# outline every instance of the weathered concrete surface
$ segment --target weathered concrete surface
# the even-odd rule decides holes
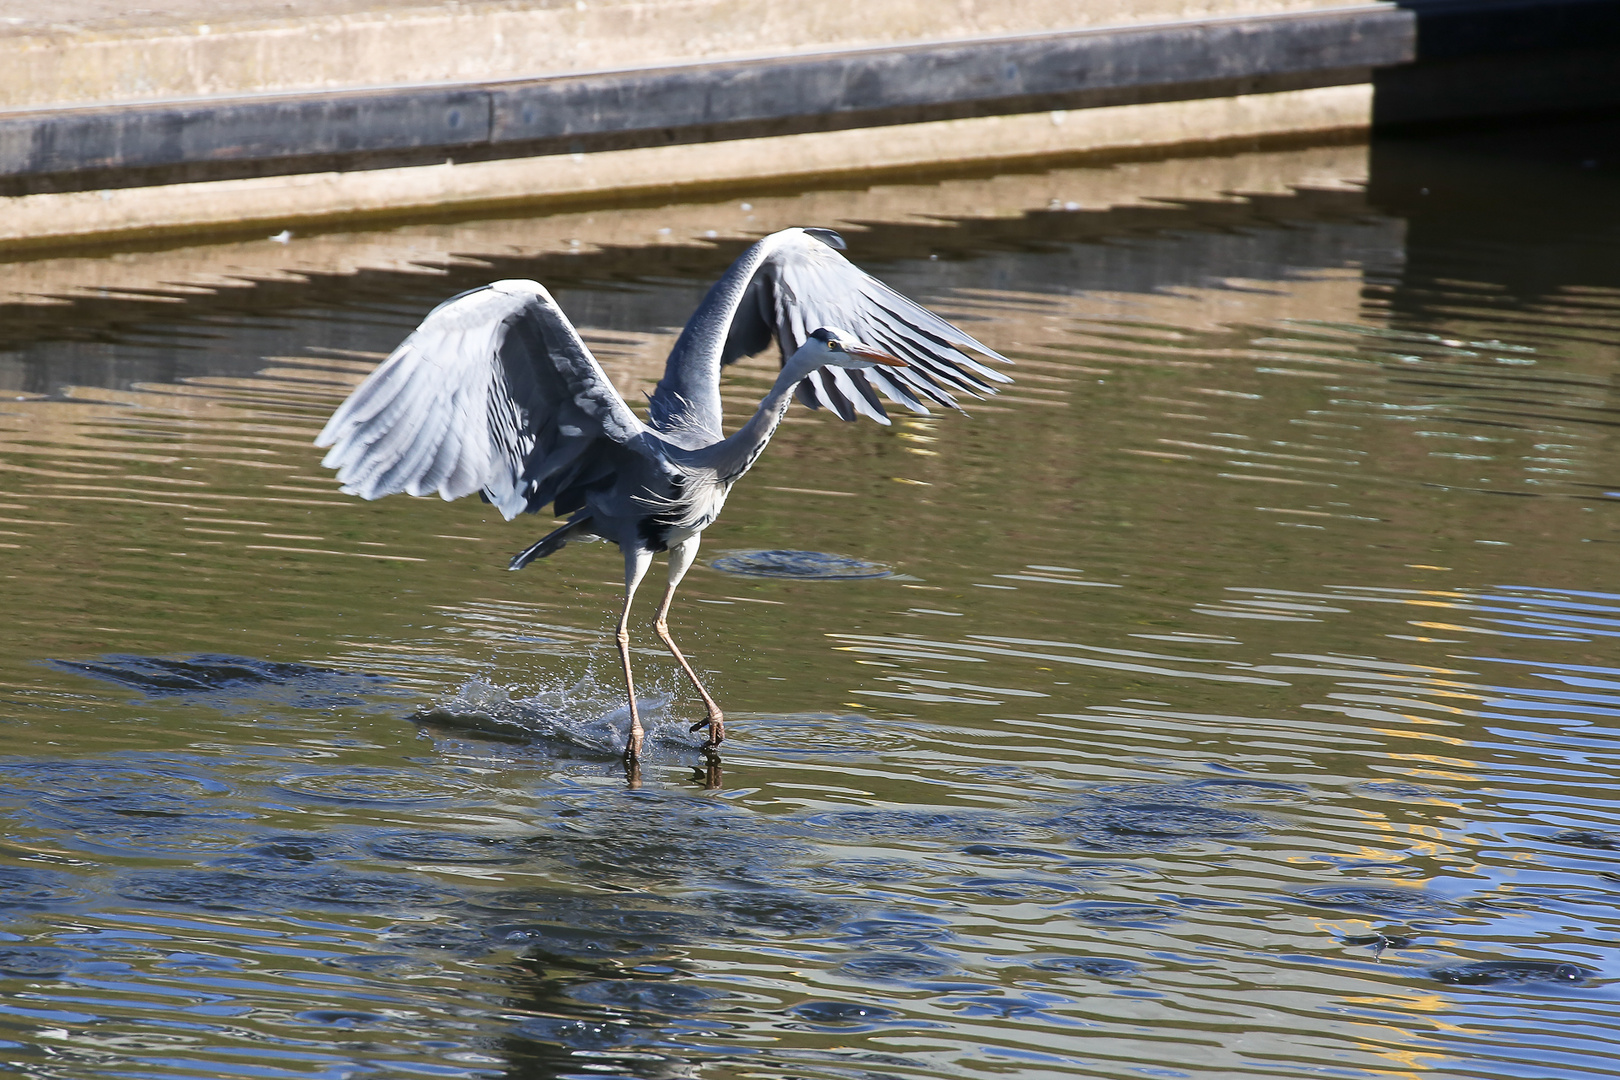
[[[819,173],[920,168],[1274,137],[1310,137],[1394,123],[1620,103],[1620,0],[1417,0],[1355,5],[1336,0],[836,0],[791,4],[770,0],[156,0],[139,9],[109,0],[12,0],[0,9],[0,246],[339,220],[348,217],[666,194],[674,190],[789,181]]]
[[[840,0],[785,5],[774,0],[483,0],[435,3],[358,0],[162,0],[155,10],[125,9],[103,0],[14,0],[0,20],[0,247],[229,229],[241,233],[359,217],[483,209],[786,182],[832,173],[930,168],[1283,137],[1334,136],[1369,125],[1371,69],[1412,55],[1412,18],[1388,3],[1343,4],[1343,0]]]
[[[786,4],[773,0],[505,0],[438,3],[404,0],[146,0],[156,6],[135,9],[107,0],[11,0],[0,13],[0,109],[86,105],[426,83],[478,81],[632,69],[702,61],[775,57],[840,50],[1103,27],[1142,26],[1190,20],[1343,7],[1344,0],[1023,0],[823,0]]]
[[[377,90],[223,98],[90,109],[32,110],[0,117],[0,177],[50,177],[45,191],[203,178],[134,176],[132,170],[208,168],[208,179],[223,179],[221,164],[252,176],[274,160],[282,172],[322,171],[308,158],[338,158],[324,167],[366,168],[623,148],[679,142],[722,142],[751,136],[1029,112],[1216,97],[1367,82],[1372,67],[1411,57],[1412,18],[1386,6],[1372,4],[1317,11],[942,42],[921,45],[484,83],[396,86]],[[124,176],[75,178],[74,173],[118,171]]]
[[[492,212],[505,208],[610,199],[659,199],[709,189],[743,190],[813,177],[984,164],[1089,153],[1132,151],[1174,143],[1191,147],[1290,134],[1319,136],[1364,128],[1371,108],[1371,88],[1365,83],[1287,92],[938,122],[673,146],[420,167],[248,178],[236,180],[31,195],[0,199],[0,249],[55,244],[83,238],[221,231],[272,233],[310,223],[458,209]]]

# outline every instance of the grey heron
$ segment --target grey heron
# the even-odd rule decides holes
[[[508,519],[549,506],[564,523],[510,560],[513,571],[559,550],[572,540],[609,540],[623,551],[625,598],[616,634],[631,718],[624,756],[629,766],[640,760],[643,740],[630,657],[628,624],[633,598],[656,553],[668,551],[668,583],[653,626],[700,695],[708,713],[691,731],[707,727],[710,752],[725,738],[723,713],[669,633],[667,618],[676,588],[694,561],[702,532],[719,514],[731,488],[763,451],[795,395],[809,407],[828,407],[846,421],[861,415],[888,424],[877,390],[904,408],[926,414],[925,401],[960,410],[955,395],[979,396],[1009,378],[969,354],[1007,363],[1006,358],[846,261],[843,238],[831,230],[793,228],[771,234],[748,249],[710,289],[673,346],[643,422],[630,410],[546,288],[530,280],[504,280],[459,294],[434,308],[419,326],[338,408],[316,440],[347,493],[370,499],[401,492],[452,499],[478,492]],[[783,359],[780,374],[752,417],[730,436],[723,435],[719,381],[724,366],[768,347],[774,337]]]

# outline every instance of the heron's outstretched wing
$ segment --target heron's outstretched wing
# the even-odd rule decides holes
[[[556,501],[559,515],[577,509],[585,489],[607,478],[634,454],[646,429],[625,404],[550,294],[533,280],[505,280],[461,294],[441,304],[339,407],[315,442],[330,448],[323,465],[337,470],[345,492],[369,499],[400,492],[419,496],[436,492],[447,500],[479,491],[509,519]]]
[[[970,353],[1006,363],[1008,359],[848,262],[838,251],[844,240],[831,230],[793,228],[766,237],[743,254],[714,286],[686,326],[667,361],[665,374],[652,396],[650,422],[657,430],[697,429],[714,438],[720,437],[719,371],[724,365],[764,350],[775,337],[784,361],[820,326],[838,328],[907,361],[909,367],[857,370],[823,367],[799,385],[797,395],[807,406],[826,406],[848,421],[860,413],[887,424],[876,390],[910,410],[926,413],[925,400],[957,409],[956,394],[975,396],[995,392],[991,383],[1009,383],[1009,377],[977,361]]]

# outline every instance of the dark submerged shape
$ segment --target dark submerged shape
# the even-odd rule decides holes
[[[1595,971],[1573,963],[1552,961],[1509,960],[1505,961],[1487,961],[1429,969],[1430,976],[1441,982],[1454,985],[1522,985],[1545,984],[1580,985],[1596,975]]]
[[[626,599],[616,632],[631,716],[625,760],[638,761],[643,737],[629,660],[628,615],[635,592],[656,553],[669,552],[669,582],[653,625],[706,704],[710,749],[724,740],[723,715],[669,634],[666,620],[674,591],[696,556],[701,532],[717,518],[731,487],[762,453],[795,394],[806,406],[830,408],[846,421],[861,415],[889,423],[878,392],[910,411],[927,412],[925,401],[958,409],[956,394],[979,396],[1008,378],[970,356],[1007,359],[855,267],[839,254],[844,240],[831,230],[795,228],[772,234],[748,249],[709,290],[672,349],[644,422],[629,409],[547,290],[531,280],[503,280],[443,302],[339,407],[316,440],[348,492],[369,499],[400,492],[453,499],[477,492],[509,519],[547,507],[568,521],[511,560],[514,571],[577,540],[612,540],[624,553]],[[726,365],[766,349],[775,339],[783,370],[751,419],[728,437],[721,431],[720,374]]]
[[[722,572],[750,577],[768,577],[795,580],[855,580],[892,576],[893,570],[884,564],[820,552],[788,550],[766,550],[762,551],[733,551],[712,560],[709,566]]]

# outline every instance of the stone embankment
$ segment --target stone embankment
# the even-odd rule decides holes
[[[0,247],[16,247],[191,232],[254,231],[367,217],[482,212],[531,203],[661,199],[706,189],[802,182],[808,177],[970,168],[1038,160],[1332,137],[1367,129],[1379,111],[1406,123],[1471,111],[1458,79],[1504,50],[1575,58],[1588,84],[1612,84],[1620,64],[1602,63],[1620,0],[1570,0],[1554,5],[1481,0],[1416,9],[1330,0],[961,0],[820,0],[815,4],[736,0],[158,0],[159,8],[133,9],[101,0],[22,0],[0,15]],[[1545,77],[1499,108],[1556,97],[1571,90]],[[1439,78],[1410,62],[1432,41],[1443,45]],[[1456,17],[1487,8],[1495,22]]]

